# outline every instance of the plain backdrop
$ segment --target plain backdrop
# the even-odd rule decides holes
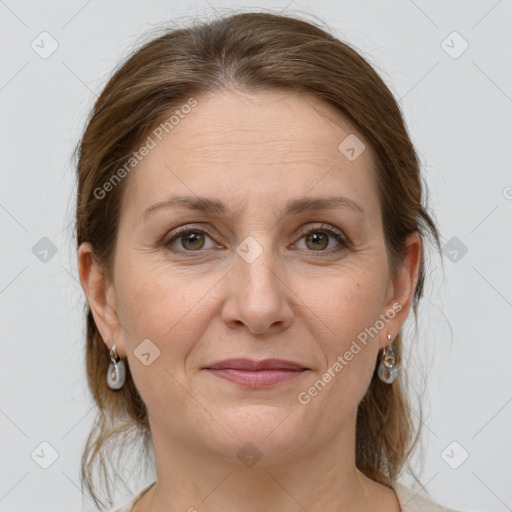
[[[400,0],[394,1],[250,2],[171,0],[90,0],[54,1],[0,0],[0,130],[1,158],[0,217],[1,235],[0,296],[1,334],[0,387],[0,510],[5,512],[93,510],[89,497],[80,493],[79,459],[95,412],[85,383],[83,296],[77,277],[73,227],[75,182],[72,152],[80,137],[88,112],[115,66],[144,39],[144,33],[162,24],[173,26],[173,19],[214,17],[231,12],[268,9],[294,14],[315,15],[373,64],[399,100],[429,188],[429,206],[442,232],[443,256],[429,260],[429,284],[420,317],[418,337],[409,337],[417,349],[409,364],[412,375],[423,366],[428,388],[424,398],[423,461],[417,456],[413,462],[424,486],[434,500],[462,511],[512,511],[512,371],[512,259],[512,125],[512,4],[511,0],[450,1]],[[134,493],[153,480],[132,480]],[[119,504],[130,495],[118,493]]]

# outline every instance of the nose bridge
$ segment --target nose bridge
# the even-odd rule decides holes
[[[254,293],[267,293],[271,291],[273,296],[279,293],[279,287],[275,269],[278,264],[272,244],[271,237],[267,232],[256,238],[256,236],[249,235],[237,246],[236,251],[238,257],[235,265],[240,269],[239,274],[244,286],[250,291]]]
[[[277,276],[280,263],[273,246],[271,234],[263,232],[256,234],[255,231],[241,242],[236,248],[236,257],[234,261],[234,272],[231,285],[231,298],[226,305],[225,312],[225,319],[233,322],[245,324],[252,332],[262,333],[276,324],[282,327],[289,324],[292,316],[290,305],[286,295],[286,289]]]

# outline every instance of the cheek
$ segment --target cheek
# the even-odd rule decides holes
[[[189,288],[179,285],[174,278],[167,277],[167,282],[161,279],[154,279],[149,272],[132,272],[119,284],[119,315],[124,327],[122,336],[125,343],[130,370],[138,391],[150,410],[176,412],[185,407],[187,397],[180,383],[187,356],[192,349],[198,334],[200,314],[194,313],[194,305],[198,306],[201,295],[197,289],[192,293]]]
[[[379,320],[382,309],[383,288],[376,273],[367,273],[358,279],[354,278],[339,279],[338,284],[324,287],[324,292],[308,303],[318,319],[316,323],[321,333],[317,339],[324,355],[324,368],[320,371],[326,372],[324,381],[328,381],[327,387],[333,392],[337,394],[335,401],[348,396],[362,398],[373,374],[378,350],[378,341],[383,322]]]
[[[380,301],[380,296],[364,293],[365,287],[356,281],[345,280],[342,286],[334,288],[322,295],[320,319],[321,333],[316,338],[324,357],[324,366],[320,368],[301,391],[301,403],[309,402],[305,407],[310,414],[326,425],[333,425],[331,435],[342,418],[346,418],[355,413],[370,384],[374,371],[378,350],[378,336],[368,335],[369,328],[378,320],[382,305]]]
[[[320,322],[316,321],[326,330],[326,339],[332,339],[331,347],[339,352],[350,345],[351,341],[366,330],[375,325],[382,311],[384,290],[378,275],[369,273],[361,277],[343,277],[322,287],[321,291],[313,295],[304,290],[303,297],[308,297],[307,302],[312,312],[318,316]]]
[[[160,351],[158,363],[166,368],[179,372],[183,369],[187,355],[193,347],[195,342],[207,328],[210,321],[211,302],[213,295],[208,293],[216,284],[218,277],[210,276],[195,278],[175,272],[152,269],[150,265],[125,262],[119,266],[116,289],[119,318],[124,329],[122,335],[128,351],[136,355],[142,342],[148,339],[155,345],[155,352]],[[139,365],[134,360],[134,377]]]

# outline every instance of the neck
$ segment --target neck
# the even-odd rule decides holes
[[[294,452],[276,457],[262,449],[262,457],[254,464],[257,457],[256,448],[246,445],[246,466],[236,457],[228,457],[200,450],[197,444],[184,442],[174,443],[166,437],[157,422],[150,420],[157,475],[156,483],[135,505],[133,512],[167,512],[211,510],[221,510],[225,512],[276,510],[287,512],[322,510],[338,510],[349,511],[378,509],[376,498],[376,486],[380,486],[363,475],[355,468],[355,430],[342,428],[335,438],[318,446],[297,447]],[[355,416],[350,425],[355,429]]]

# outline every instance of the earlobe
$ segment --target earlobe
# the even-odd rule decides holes
[[[107,276],[94,257],[91,245],[86,242],[80,245],[78,252],[78,268],[81,285],[86,295],[95,323],[102,338],[106,346],[110,349],[115,342],[116,344],[116,350],[120,357],[125,357],[124,344],[118,339],[119,329],[119,322],[116,310],[114,289]]]

